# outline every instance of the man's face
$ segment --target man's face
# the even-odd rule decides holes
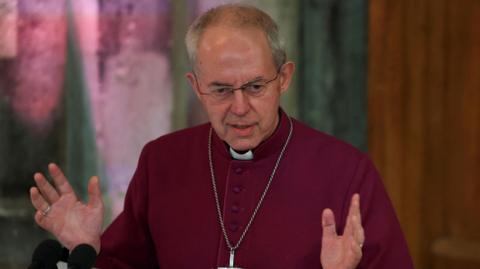
[[[267,39],[262,31],[254,28],[241,29],[223,26],[213,26],[206,29],[199,41],[197,52],[196,74],[188,73],[187,76],[198,97],[206,110],[210,121],[217,135],[237,151],[249,150],[256,147],[273,133],[277,125],[279,118],[278,111],[281,94],[288,88],[294,69],[294,65],[291,61],[287,63],[279,70],[278,77],[274,80],[277,75],[277,71]],[[261,95],[257,96],[250,95],[241,90],[235,90],[231,96],[220,101],[209,94],[203,94],[214,88],[222,87],[237,88],[252,82],[264,82],[273,80],[266,84]]]

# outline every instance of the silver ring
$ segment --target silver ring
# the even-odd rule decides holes
[[[47,216],[47,215],[51,209],[51,207],[49,204],[46,209],[42,211],[41,212],[43,216]]]

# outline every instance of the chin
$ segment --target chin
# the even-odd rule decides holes
[[[257,146],[253,141],[232,141],[232,143],[229,143],[227,142],[234,150],[239,151],[245,151],[253,149]]]

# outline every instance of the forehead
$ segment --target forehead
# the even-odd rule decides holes
[[[243,75],[264,73],[271,69],[275,69],[271,50],[264,32],[257,28],[250,27],[246,28],[240,28],[225,26],[211,26],[206,29],[199,40],[197,50],[197,68],[204,76],[230,76],[234,74]]]

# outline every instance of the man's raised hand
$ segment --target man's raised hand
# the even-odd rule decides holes
[[[324,269],[354,269],[358,264],[362,256],[362,247],[365,240],[364,231],[361,223],[360,204],[360,198],[358,194],[354,194],[351,199],[351,202],[344,230],[343,235],[337,235],[333,211],[329,209],[324,209],[322,216],[323,235],[322,242],[322,247],[320,256],[321,264]]]
[[[34,173],[34,179],[37,186],[30,189],[30,196],[32,204],[36,209],[35,220],[39,226],[53,234],[64,246],[71,250],[78,245],[84,243],[92,245],[99,254],[100,248],[100,237],[102,228],[104,209],[99,183],[98,177],[95,176],[91,178],[88,184],[88,203],[84,203],[78,199],[70,184],[58,166],[52,163],[47,166],[54,183],[53,187],[42,173]]]

